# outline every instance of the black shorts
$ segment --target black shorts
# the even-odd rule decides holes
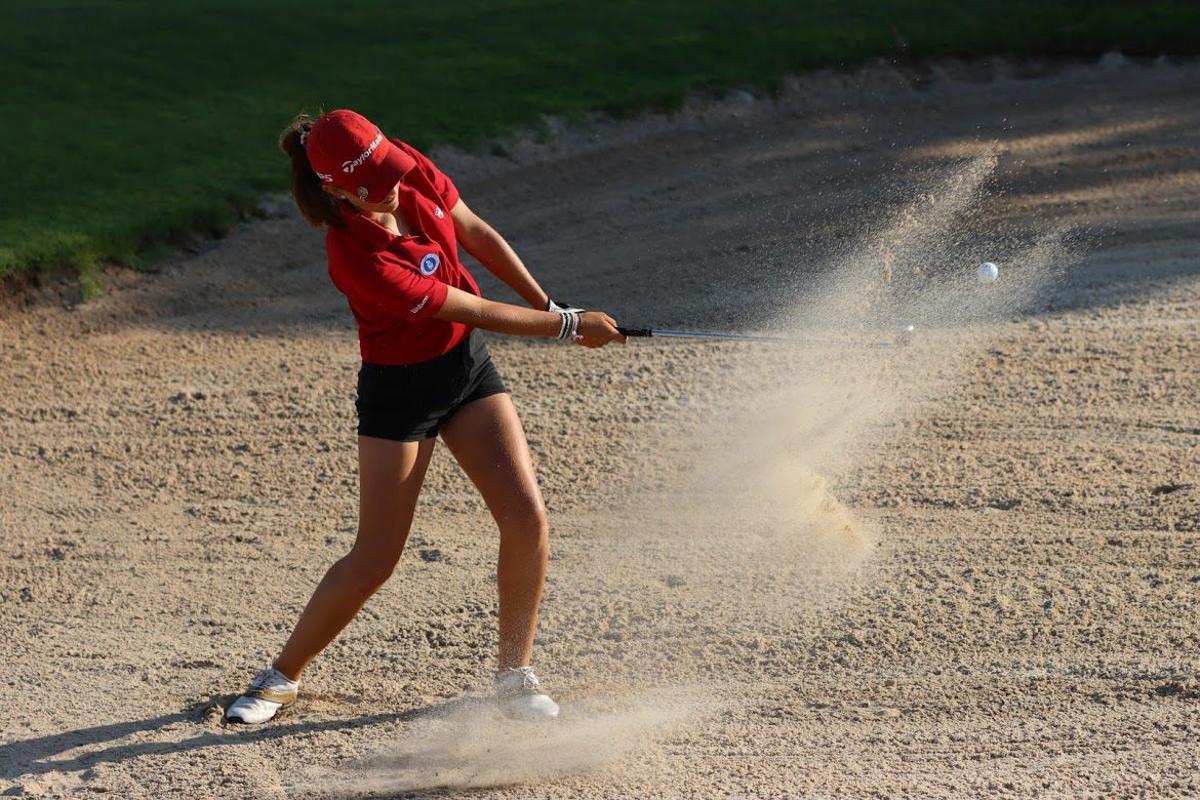
[[[473,333],[450,352],[426,361],[408,365],[386,365],[363,363],[359,373],[356,404],[359,435],[399,441],[417,441],[435,437],[441,425],[465,405],[481,398],[508,391],[493,363],[481,336]]]

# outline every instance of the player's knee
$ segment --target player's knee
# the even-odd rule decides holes
[[[544,504],[533,499],[509,511],[501,534],[524,548],[538,550],[548,550],[549,530],[549,520]]]
[[[353,550],[345,558],[348,579],[357,590],[366,594],[371,594],[383,585],[392,576],[400,554],[382,553]]]

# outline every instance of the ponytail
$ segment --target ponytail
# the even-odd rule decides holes
[[[278,143],[280,150],[289,157],[291,164],[291,192],[298,208],[307,222],[315,227],[328,226],[342,229],[345,225],[342,215],[341,202],[322,188],[322,182],[309,163],[304,141],[315,120],[309,114],[301,113],[294,118],[280,135]]]

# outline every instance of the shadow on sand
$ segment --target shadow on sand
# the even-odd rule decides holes
[[[205,722],[213,709],[226,707],[237,695],[217,695],[207,700],[196,703],[181,711],[137,720],[87,727],[39,737],[0,744],[0,779],[14,780],[54,772],[72,772],[92,768],[101,763],[119,763],[146,755],[187,752],[217,746],[274,740],[302,733],[351,730],[396,722],[410,722],[428,716],[446,714],[472,701],[459,699],[406,711],[318,721],[279,722],[264,726],[248,727]],[[126,737],[163,729],[179,723],[191,723],[196,726],[196,734],[182,741],[120,743]],[[89,748],[86,752],[58,757],[80,748]],[[97,745],[109,745],[99,749],[93,749]]]
[[[502,175],[461,182],[470,205],[500,228],[557,296],[589,308],[602,308],[631,325],[755,328],[762,314],[838,263],[838,254],[902,210],[960,157],[994,140],[1002,157],[994,179],[953,233],[965,254],[1000,262],[1020,245],[1031,219],[1044,228],[1083,230],[1107,252],[1071,270],[1061,295],[1028,312],[1120,304],[1156,282],[1192,275],[1199,269],[1190,245],[1148,264],[1138,245],[1191,241],[1196,219],[1189,176],[1197,174],[1195,113],[1171,100],[1191,79],[1188,71],[1153,72],[1155,92],[1147,92],[1133,72],[1114,87],[1101,111],[1088,91],[1063,92],[1057,81],[1084,88],[1105,77],[1088,73],[1038,82],[1005,81],[940,90],[876,94],[869,86],[757,118],[714,120],[523,168]],[[300,222],[286,197],[276,200],[273,218],[252,224],[139,286],[119,302],[80,311],[101,328],[152,328],[168,334],[219,331],[297,338],[338,335],[353,343],[352,318],[326,275],[323,236]],[[471,267],[487,297],[512,301],[514,295],[484,269]],[[980,120],[1012,114],[1010,127],[980,128]],[[902,126],[894,119],[901,101],[905,110]]]

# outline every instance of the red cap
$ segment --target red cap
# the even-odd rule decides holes
[[[403,175],[415,166],[414,159],[391,143],[376,126],[364,117],[350,110],[336,110],[324,115],[314,122],[305,140],[305,146],[309,161],[317,175],[324,181],[354,194],[365,202],[380,203],[400,180]]]

